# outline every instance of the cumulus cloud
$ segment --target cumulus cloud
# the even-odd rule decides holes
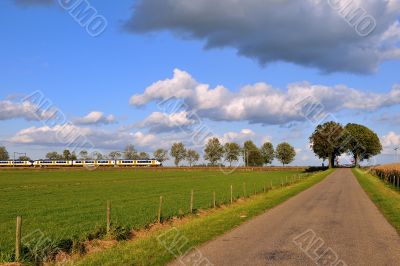
[[[106,116],[104,113],[96,111],[92,111],[94,112],[91,112],[85,116],[74,120],[74,123],[78,125],[107,125],[111,124],[116,123],[116,119],[114,115],[110,115]]]
[[[382,137],[381,140],[382,145],[384,150],[384,153],[393,153],[393,149],[400,146],[400,135],[396,134],[396,133],[392,131]]]
[[[7,100],[0,100],[0,120],[6,120],[22,118],[29,121],[37,121],[51,119],[56,115],[55,110],[43,110],[36,105],[32,103],[27,101],[19,102],[15,102]]]
[[[72,147],[98,149],[123,149],[128,144],[134,143],[133,144],[138,147],[150,148],[158,147],[157,137],[152,134],[145,134],[141,132],[114,131],[102,130],[84,127],[80,127],[72,124],[67,123],[62,125],[57,125],[53,127],[46,126],[40,127],[32,127],[21,130],[13,137],[9,141],[15,144],[36,145],[43,146]]]
[[[170,114],[158,112],[154,112],[150,115],[143,121],[136,125],[142,128],[148,128],[150,132],[159,132],[157,133],[163,132],[176,131],[187,127],[195,124],[196,122],[188,116],[188,112],[182,111],[183,112],[172,113]]]
[[[130,103],[135,106],[141,106],[153,101],[161,101],[168,102],[168,99],[181,99],[185,102],[179,107],[179,111],[194,112],[201,118],[206,118],[216,121],[244,121],[268,125],[280,125],[298,121],[305,121],[308,114],[303,107],[309,102],[314,105],[317,103],[319,108],[323,108],[318,112],[326,114],[339,112],[345,110],[373,111],[381,108],[395,105],[400,103],[400,85],[395,85],[388,93],[377,93],[360,91],[343,85],[331,86],[312,84],[306,82],[289,84],[286,90],[277,89],[266,83],[258,83],[244,86],[238,92],[234,92],[222,86],[212,88],[207,84],[197,82],[189,73],[175,68],[173,78],[156,82],[146,88],[142,94],[131,96]]]
[[[254,140],[255,136],[256,138],[256,133],[250,129],[243,129],[239,132],[228,132],[223,135],[221,139],[222,144],[223,143],[234,142],[242,144],[245,141],[250,140]]]
[[[290,1],[274,1],[252,0],[247,1],[227,0],[140,0],[135,4],[133,15],[126,22],[124,27],[128,31],[136,33],[146,33],[162,31],[169,31],[184,39],[195,39],[204,40],[206,48],[230,47],[236,49],[238,54],[255,59],[262,64],[278,61],[288,62],[318,68],[325,72],[350,72],[367,73],[374,72],[384,60],[400,58],[399,39],[400,28],[397,20],[400,13],[400,0],[375,1],[371,0],[336,1],[318,0]],[[355,28],[363,17],[352,17],[361,9],[378,21],[377,26],[373,32],[365,38],[357,34]],[[351,26],[344,18],[347,14]],[[335,8],[331,7],[330,2],[335,4]],[[345,8],[350,1],[350,6]]]

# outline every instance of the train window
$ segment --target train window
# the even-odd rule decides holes
[[[55,163],[60,164],[65,164],[67,162],[65,161],[58,161]]]
[[[73,163],[81,164],[83,162],[81,161],[76,161]]]
[[[9,164],[9,162],[7,161],[0,161],[0,164]]]
[[[132,161],[122,161],[122,163],[130,164],[134,162]]]
[[[94,161],[85,161],[86,164],[94,164]]]

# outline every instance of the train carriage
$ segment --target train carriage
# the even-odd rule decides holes
[[[121,159],[117,160],[64,160],[47,160],[25,161],[0,161],[0,167],[53,167],[112,167],[116,166],[125,167],[158,167],[163,165],[159,161],[155,159],[143,160],[126,160]]]

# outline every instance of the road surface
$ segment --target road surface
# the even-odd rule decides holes
[[[191,261],[199,261],[200,253],[203,257],[201,265],[288,265],[400,265],[400,238],[396,231],[385,219],[360,186],[350,169],[338,169],[320,183],[228,233],[208,243],[186,256],[172,263],[172,265],[192,265]]]

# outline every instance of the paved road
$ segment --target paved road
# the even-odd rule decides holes
[[[375,266],[392,265],[400,265],[400,238],[396,231],[384,218],[362,189],[349,169],[338,169],[322,182],[285,202],[273,209],[199,248],[200,252],[214,265],[317,265],[371,265]],[[172,265],[184,265],[176,261]],[[189,257],[181,258],[190,261]],[[194,253],[188,255],[196,257]]]

